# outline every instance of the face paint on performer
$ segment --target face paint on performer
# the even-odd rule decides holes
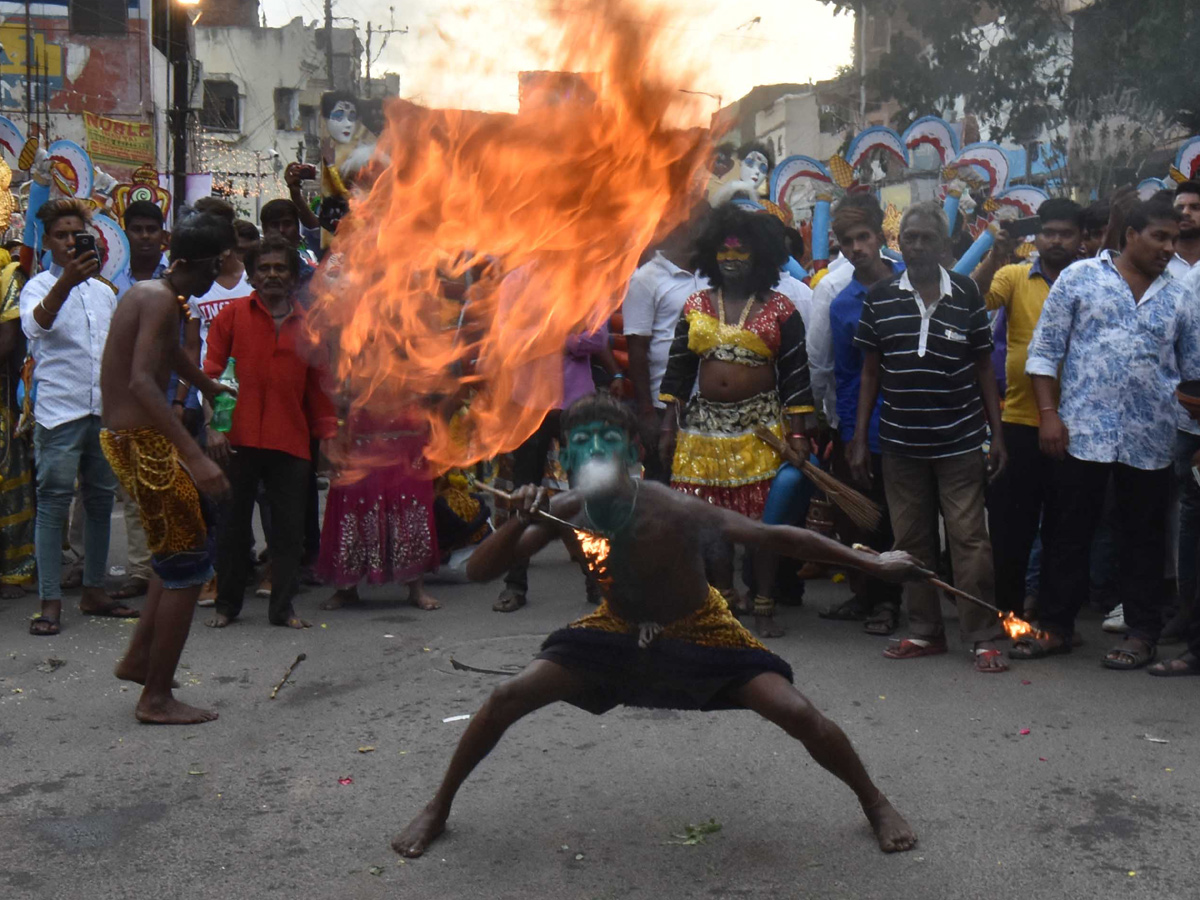
[[[636,463],[638,458],[637,449],[628,433],[617,425],[601,420],[594,420],[569,429],[565,443],[560,452],[560,463],[568,475],[576,475],[587,462],[613,460],[623,464]]]
[[[725,240],[716,255],[718,266],[724,279],[728,281],[737,281],[746,277],[751,270],[752,256],[750,249],[745,245],[736,236],[730,235]]]

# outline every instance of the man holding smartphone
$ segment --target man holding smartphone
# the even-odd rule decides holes
[[[81,200],[63,199],[46,202],[37,213],[44,227],[44,245],[53,259],[50,268],[29,279],[20,296],[20,319],[34,362],[35,416],[34,445],[37,475],[37,510],[35,548],[42,611],[30,624],[31,635],[53,635],[59,633],[62,601],[61,574],[61,540],[78,476],[81,486],[85,512],[83,591],[79,608],[84,614],[131,618],[140,613],[108,597],[103,589],[116,480],[100,446],[101,415],[100,366],[110,322],[117,304],[114,290],[95,277],[101,268],[93,236],[86,232],[91,213]]]

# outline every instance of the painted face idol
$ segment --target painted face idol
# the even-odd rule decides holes
[[[354,105],[347,101],[340,101],[335,104],[326,121],[327,130],[331,138],[335,141],[343,144],[350,141],[357,123],[357,111]]]
[[[753,150],[748,153],[741,163],[740,176],[742,181],[748,181],[756,186],[766,179],[769,167],[768,159],[761,151]]]

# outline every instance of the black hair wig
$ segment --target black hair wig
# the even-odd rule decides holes
[[[735,236],[751,253],[750,290],[758,297],[778,285],[781,267],[787,262],[788,255],[783,224],[773,216],[744,210],[733,204],[727,204],[716,209],[696,241],[692,260],[693,268],[706,278],[716,288],[722,287],[723,279],[717,260],[717,254],[729,236]]]

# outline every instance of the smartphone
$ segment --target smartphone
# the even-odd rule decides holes
[[[75,233],[74,240],[74,254],[77,259],[89,252],[95,253],[97,250],[96,237],[90,233],[86,232]],[[100,257],[97,252],[97,259]]]
[[[315,165],[308,164],[304,164],[299,166],[298,172],[301,179],[308,180],[315,180],[317,177],[317,169]]]
[[[1010,235],[1015,238],[1025,238],[1033,236],[1039,233],[1041,228],[1041,221],[1037,215],[1013,220],[1003,221],[1000,226]]]

